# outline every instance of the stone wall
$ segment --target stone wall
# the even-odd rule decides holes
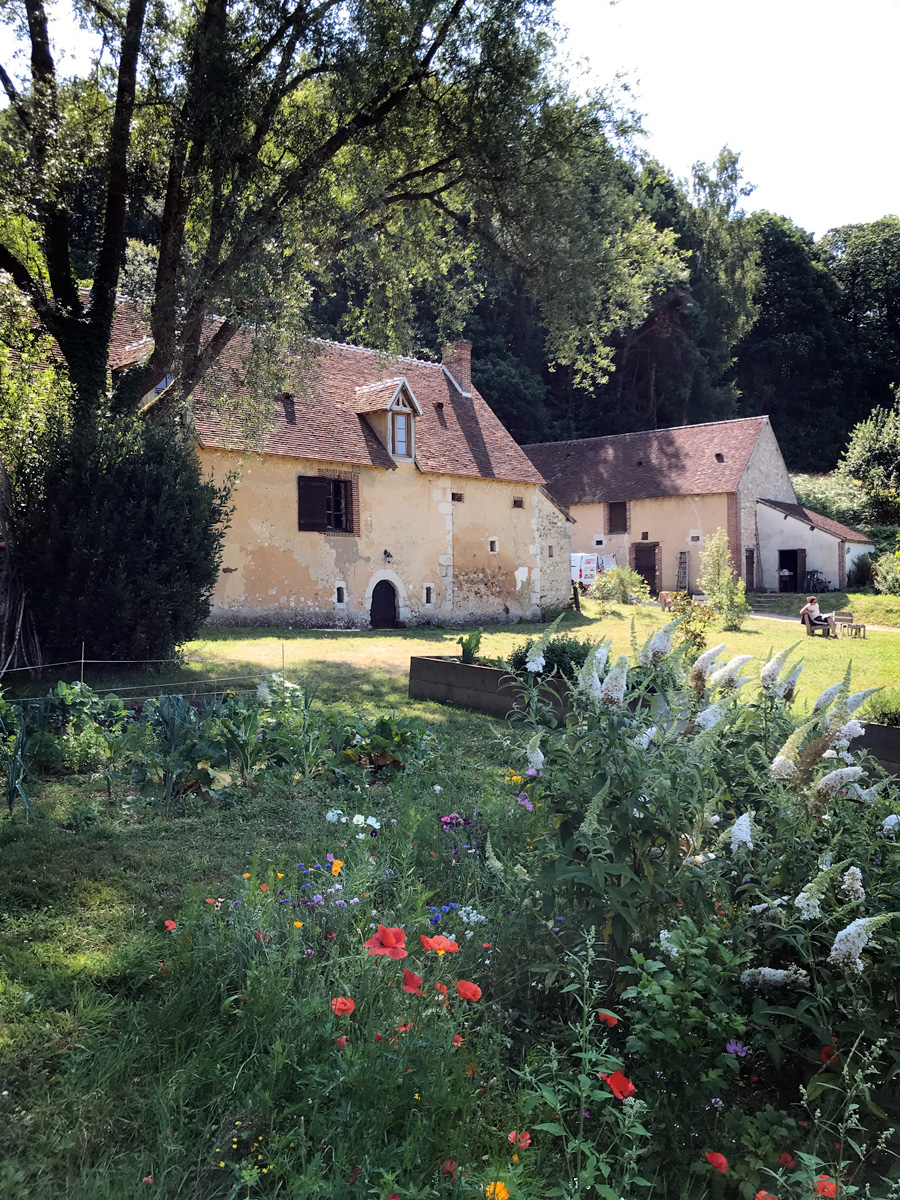
[[[762,542],[762,530],[757,549],[757,499],[770,499],[796,503],[796,496],[783,457],[771,426],[767,420],[737,490],[738,507],[735,531],[729,530],[736,570],[744,577],[745,551],[753,549],[755,558],[755,587],[761,589],[766,587],[777,589],[777,579],[773,580],[767,566],[763,569],[762,562],[769,562],[770,556]]]

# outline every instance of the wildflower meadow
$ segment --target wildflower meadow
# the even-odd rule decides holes
[[[519,712],[504,723],[468,713],[452,726],[410,714],[336,714],[278,675],[252,695],[226,695],[204,712],[166,697],[132,720],[115,700],[80,691],[24,716],[0,701],[12,817],[3,828],[4,855],[26,854],[47,814],[31,793],[32,821],[25,809],[29,732],[42,756],[73,754],[104,797],[74,819],[70,844],[126,826],[146,854],[165,854],[200,821],[210,853],[183,887],[135,902],[103,969],[46,972],[47,944],[35,955],[25,916],[10,916],[3,951],[4,1111],[9,1145],[0,1173],[2,1194],[79,1199],[402,1198],[752,1200],[899,1196],[900,792],[873,761],[854,751],[870,689],[855,690],[849,673],[803,711],[793,698],[802,663],[791,648],[766,661],[689,648],[674,621],[622,656],[594,644],[572,687],[567,715],[544,704],[548,632],[529,647]]]

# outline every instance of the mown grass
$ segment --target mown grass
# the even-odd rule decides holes
[[[820,606],[824,612],[839,611],[852,611],[855,620],[865,624],[880,625],[900,629],[900,596],[884,595],[870,592],[834,591],[819,596]],[[795,617],[806,602],[806,595],[785,593],[767,597],[765,601],[766,612]]]

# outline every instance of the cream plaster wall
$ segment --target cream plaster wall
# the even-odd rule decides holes
[[[700,551],[705,547],[705,539],[719,527],[727,528],[727,496],[722,494],[680,497],[666,497],[628,501],[630,531],[626,534],[604,534],[605,504],[574,505],[570,511],[577,522],[572,531],[572,552],[616,554],[618,565],[629,565],[630,546],[643,540],[660,545],[660,569],[659,590],[675,590],[677,575],[678,553],[683,550],[689,551],[688,589],[696,590]],[[603,538],[603,546],[595,545],[598,538]]]
[[[226,537],[221,576],[214,593],[211,620],[218,622],[286,621],[297,626],[365,627],[368,623],[372,592],[379,579],[390,579],[398,593],[398,619],[406,624],[507,620],[536,615],[540,604],[563,602],[568,595],[568,570],[564,588],[542,568],[548,503],[535,485],[424,474],[412,463],[399,463],[395,471],[368,466],[358,468],[360,525],[359,537],[297,531],[297,475],[316,475],[320,469],[347,471],[347,464],[273,456],[243,458],[225,451],[199,450],[202,465],[219,480],[239,465],[241,479],[234,496],[235,514]],[[343,605],[337,602],[337,586],[345,588]],[[515,496],[522,497],[524,508],[513,508]],[[454,503],[450,494],[462,493],[463,501]]]
[[[759,526],[763,573],[766,585],[771,590],[778,591],[778,562],[780,550],[806,549],[807,555],[807,571],[817,571],[835,588],[840,586],[840,554],[844,555],[848,572],[861,553],[870,552],[875,548],[871,545],[844,543],[838,538],[760,503],[758,507],[757,519]],[[798,591],[804,591],[802,582],[798,584]]]
[[[774,432],[767,420],[737,490],[740,522],[740,552],[733,555],[742,579],[745,575],[745,551],[752,548],[756,557],[755,583],[757,588],[777,589],[777,579],[768,568],[772,556],[764,545],[763,530],[759,529],[759,546],[757,550],[757,500],[768,499],[797,503],[796,496]]]

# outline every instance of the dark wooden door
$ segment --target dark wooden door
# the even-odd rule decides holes
[[[634,567],[637,572],[642,575],[649,587],[652,595],[657,592],[656,555],[656,545],[650,545],[636,544],[634,548]]]
[[[745,549],[745,587],[747,592],[755,591],[755,551],[752,549]]]
[[[373,589],[370,617],[371,628],[395,628],[397,617],[396,592],[393,584],[386,580],[380,580]]]

